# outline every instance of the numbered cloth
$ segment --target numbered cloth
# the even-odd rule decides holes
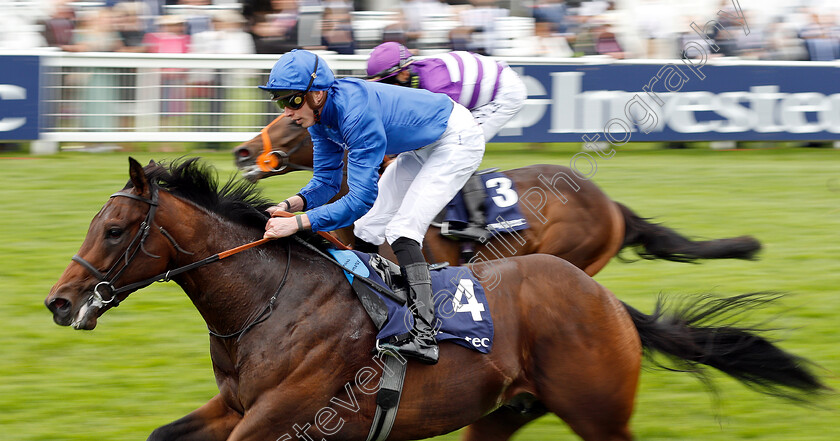
[[[485,353],[490,353],[493,341],[493,324],[484,289],[467,267],[447,267],[431,271],[436,320],[432,327],[438,330],[436,341],[449,341]],[[330,254],[345,268],[345,275],[354,287],[358,287],[359,282],[347,269],[387,289],[391,289],[371,265],[371,255],[357,251],[329,249]],[[377,335],[377,340],[386,340],[392,337],[408,333],[414,327],[414,316],[408,307],[381,293],[375,291],[387,309],[387,318],[381,326]]]
[[[491,235],[507,231],[518,231],[529,228],[527,220],[523,217],[518,205],[519,197],[511,179],[501,172],[493,172],[480,174],[486,193],[484,208],[486,223]],[[443,222],[466,224],[469,220],[468,212],[465,206],[462,192],[459,192],[447,206]]]

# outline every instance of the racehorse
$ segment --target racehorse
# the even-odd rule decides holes
[[[519,193],[519,208],[529,225],[528,229],[515,233],[500,233],[485,244],[475,244],[475,261],[535,253],[547,253],[563,258],[593,276],[624,248],[632,247],[642,258],[689,262],[704,259],[736,258],[753,259],[762,246],[757,240],[749,236],[702,241],[691,240],[665,226],[649,222],[621,203],[613,201],[592,182],[577,178],[570,168],[554,165],[533,165],[504,172]],[[312,170],[313,150],[308,131],[289,120],[278,118],[252,139],[234,148],[235,162],[246,178],[253,181],[296,170]],[[441,236],[439,228],[432,226],[424,238],[424,250],[428,261],[457,263],[461,253],[460,243]],[[346,244],[353,241],[352,226],[336,233]],[[383,246],[379,251],[389,256],[390,250]],[[345,182],[338,196],[345,194],[347,190]]]
[[[321,438],[319,431],[333,440],[365,440],[376,404],[374,392],[382,372],[371,353],[377,332],[341,270],[299,236],[276,240],[251,248],[239,246],[262,237],[267,216],[263,210],[271,205],[250,182],[232,180],[220,188],[211,169],[195,159],[143,166],[130,158],[129,183],[111,197],[92,220],[83,244],[44,301],[57,324],[91,330],[104,312],[126,300],[130,293],[156,281],[172,279],[186,292],[210,329],[210,351],[219,394],[190,414],[153,431],[148,440],[259,441]],[[497,285],[484,287],[494,319],[495,343],[487,355],[453,344],[441,343],[440,363],[430,366],[408,361],[403,395],[390,440],[430,438],[468,425],[464,440],[505,440],[526,423],[548,412],[558,415],[584,440],[631,440],[628,425],[633,409],[643,351],[661,351],[681,361],[693,372],[708,364],[761,391],[808,398],[826,388],[799,357],[789,354],[752,331],[723,323],[724,318],[768,301],[768,294],[749,294],[690,306],[665,316],[659,309],[649,316],[625,304],[581,270],[554,255],[532,254],[471,265],[475,275],[491,272],[499,276]]]

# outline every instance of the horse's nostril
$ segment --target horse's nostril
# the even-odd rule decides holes
[[[244,148],[239,148],[235,153],[236,157],[240,159],[246,159],[250,157],[251,156],[249,150]]]
[[[69,309],[71,304],[67,299],[61,298],[60,297],[52,300],[49,305],[49,309],[54,312],[63,312]]]

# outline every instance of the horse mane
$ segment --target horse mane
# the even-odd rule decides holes
[[[255,184],[233,175],[220,187],[217,171],[213,166],[199,158],[180,158],[168,163],[156,163],[152,161],[143,169],[151,185],[194,203],[233,222],[263,230],[269,217],[265,210],[275,203],[263,196],[261,190]],[[130,180],[125,188],[133,187]]]

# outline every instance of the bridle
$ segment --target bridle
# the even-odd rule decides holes
[[[125,197],[143,202],[149,205],[149,209],[137,232],[126,249],[109,270],[103,274],[90,263],[78,255],[73,255],[72,260],[78,263],[88,270],[100,282],[95,285],[90,301],[99,305],[116,307],[121,302],[118,298],[119,294],[135,291],[156,282],[166,282],[175,276],[199,267],[215,262],[256,246],[261,245],[271,240],[266,238],[255,241],[218,253],[198,261],[176,268],[146,279],[116,288],[115,283],[133,261],[141,250],[147,255],[153,258],[161,258],[145,250],[144,244],[150,233],[151,226],[154,220],[158,205],[158,191],[154,186],[150,186],[151,197],[147,198],[123,191],[112,194],[110,197]],[[210,334],[215,337],[226,338],[240,336],[256,325],[267,319],[274,309],[274,304],[288,277],[291,264],[291,247],[287,241],[287,259],[285,271],[279,286],[262,312],[240,330],[230,334],[219,334],[208,328]],[[179,253],[193,254],[182,249],[165,229],[159,226],[159,230],[173,245]],[[103,287],[111,294],[107,300],[100,291]]]
[[[119,306],[118,294],[144,287],[158,280],[161,276],[117,288],[113,285],[125,271],[141,250],[147,255],[153,258],[160,258],[144,249],[144,244],[149,235],[151,226],[158,206],[158,193],[153,186],[151,192],[151,198],[147,198],[126,192],[119,192],[112,194],[109,198],[120,197],[126,197],[146,203],[150,206],[145,218],[141,223],[140,227],[121,256],[115,262],[108,271],[104,274],[79,255],[73,255],[72,260],[80,264],[96,277],[99,281],[93,290],[93,300],[103,305],[108,305],[112,303],[114,307]],[[110,293],[110,298],[106,300],[100,291],[101,287],[107,289]],[[171,236],[160,226],[162,233],[172,241]],[[169,281],[169,271],[163,275]],[[119,264],[124,261],[122,268]]]
[[[256,164],[261,171],[266,172],[279,172],[287,169],[313,171],[313,168],[292,163],[289,160],[290,155],[294,154],[303,146],[303,142],[299,142],[298,144],[288,151],[273,151],[270,138],[268,134],[268,130],[285,115],[281,114],[261,130],[260,133],[263,145],[263,150],[256,159]]]

